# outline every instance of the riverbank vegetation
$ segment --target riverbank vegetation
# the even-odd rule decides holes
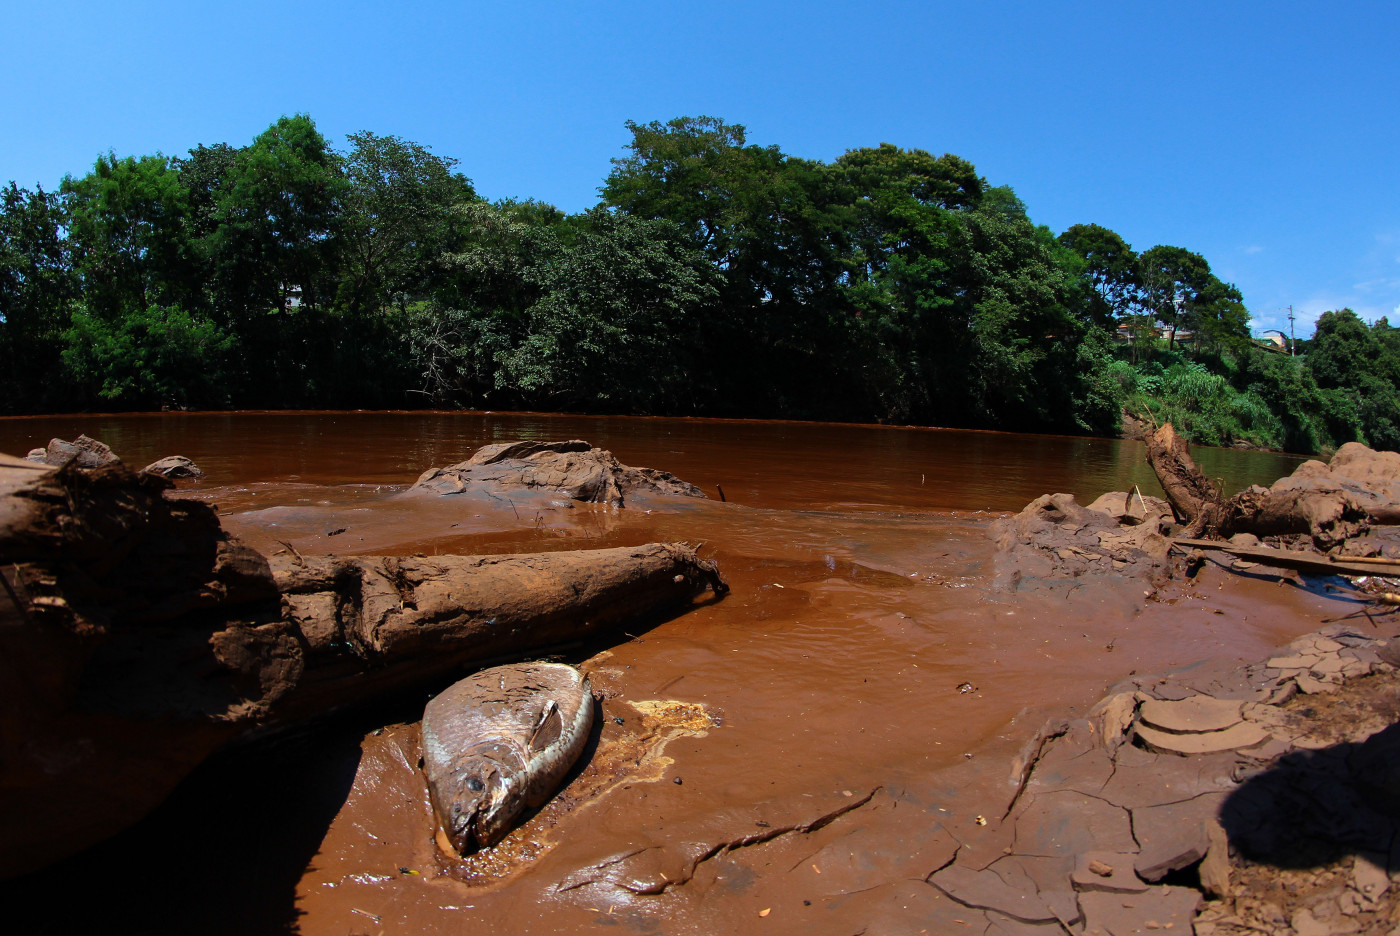
[[[1193,441],[1317,452],[1354,439],[1387,449],[1400,446],[1400,336],[1383,320],[1370,327],[1346,310],[1328,313],[1294,356],[1251,339],[1242,296],[1196,253],[1170,245],[1136,252],[1111,230],[1085,223],[1058,234],[1033,222],[1010,186],[992,186],[963,158],[880,144],[822,162],[747,143],[744,128],[709,117],[627,125],[632,139],[603,182],[598,206],[571,216],[538,201],[485,201],[454,164],[418,144],[365,131],[335,151],[306,115],[281,118],[247,145],[198,145],[182,157],[102,155],[87,175],[65,178],[56,193],[9,184],[0,200],[0,410],[459,406],[662,414],[833,419],[1117,435],[1124,413],[1150,423],[1170,420]]]

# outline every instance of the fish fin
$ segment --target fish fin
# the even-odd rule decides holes
[[[563,732],[562,717],[555,701],[551,700],[543,707],[538,724],[529,741],[528,746],[532,752],[540,752],[546,749],[561,737]]]

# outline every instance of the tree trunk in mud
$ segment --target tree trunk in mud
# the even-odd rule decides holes
[[[1177,516],[1186,523],[1184,538],[1226,538],[1239,532],[1263,536],[1310,535],[1316,548],[1330,550],[1373,527],[1400,524],[1400,506],[1395,502],[1397,467],[1395,453],[1377,452],[1353,443],[1338,452],[1330,467],[1318,462],[1308,462],[1270,488],[1252,487],[1227,500],[1194,463],[1186,444],[1168,422],[1146,438],[1147,458]]]
[[[170,481],[116,464],[90,469],[45,466],[0,454],[0,878],[32,871],[109,836],[146,815],[198,762],[235,737],[308,719],[488,662],[531,655],[586,638],[639,616],[682,607],[706,587],[727,590],[714,567],[684,543],[501,557],[321,558],[280,555],[273,562],[225,534],[212,506],[165,497]]]
[[[1177,516],[1187,523],[1187,536],[1220,535],[1229,517],[1229,511],[1220,492],[1200,470],[1190,455],[1186,442],[1177,435],[1172,425],[1168,423],[1146,437],[1147,458]]]
[[[650,544],[636,547],[500,556],[469,556],[316,558],[279,554],[271,564],[286,616],[306,639],[307,672],[272,714],[273,723],[298,720],[359,699],[359,693],[385,691],[439,677],[463,666],[516,658],[532,650],[572,645],[616,625],[684,602],[710,586],[719,595],[728,590],[712,564],[697,558],[694,549],[684,544]]]

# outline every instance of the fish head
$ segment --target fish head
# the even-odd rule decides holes
[[[485,782],[475,819],[475,833],[478,844],[483,847],[495,844],[504,837],[523,808],[523,802],[510,779],[497,772]]]
[[[465,758],[454,772],[452,787],[445,798],[446,809],[438,808],[439,816],[450,841],[459,854],[467,854],[479,848],[494,844],[503,836],[519,807],[518,798],[511,796],[511,785],[496,762],[488,758]]]

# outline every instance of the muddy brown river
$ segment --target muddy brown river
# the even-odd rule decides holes
[[[61,864],[0,886],[7,925],[29,932],[260,933],[965,933],[953,905],[922,880],[999,820],[1012,792],[1012,757],[1049,714],[1082,712],[1119,679],[1216,658],[1255,659],[1336,611],[1327,597],[1290,585],[1208,569],[1194,581],[1153,593],[1140,582],[1052,591],[1009,591],[993,578],[988,523],[1046,492],[1074,492],[1084,504],[1107,490],[1158,492],[1138,442],[846,425],[478,413],[246,413],[0,418],[0,451],[21,454],[53,437],[99,437],[134,467],[173,453],[191,457],[208,475],[180,492],[219,505],[226,527],[259,549],[321,554],[504,553],[680,541],[705,544],[733,592],[562,656],[586,671],[602,697],[600,727],[564,792],[488,853],[456,862],[438,850],[418,758],[416,719],[434,688],[224,753],[206,764],[142,825]],[[662,468],[702,487],[713,499],[633,499],[626,508],[397,497],[425,468],[457,463],[486,442],[584,438],[630,465]],[[1299,458],[1198,448],[1201,467],[1231,490],[1291,473]]]

